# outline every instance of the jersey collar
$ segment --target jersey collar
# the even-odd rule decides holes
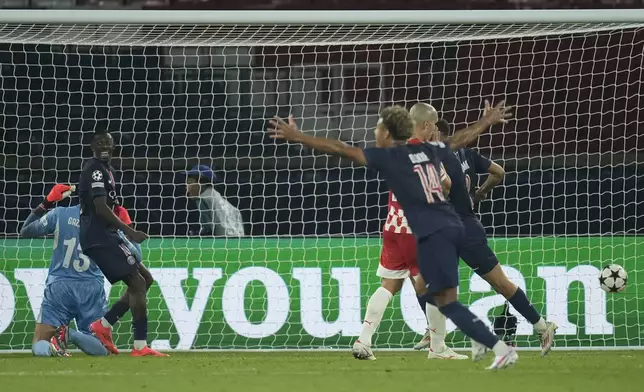
[[[416,138],[410,138],[409,140],[408,138],[407,144],[419,144],[423,143],[420,139]]]

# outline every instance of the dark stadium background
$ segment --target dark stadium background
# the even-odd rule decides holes
[[[162,53],[156,48],[109,49],[0,44],[0,234],[15,235],[19,224],[55,182],[77,182],[83,157],[88,157],[87,137],[96,126],[107,126],[124,147],[117,149],[115,162],[125,206],[132,211],[138,227],[154,235],[186,235],[198,218],[188,207],[181,171],[198,162],[213,165],[222,181],[217,188],[242,211],[248,233],[255,235],[375,235],[380,231],[386,203],[385,187],[371,173],[328,158],[302,159],[297,148],[274,143],[265,136],[266,120],[276,114],[286,117],[292,108],[287,104],[268,106],[227,105],[225,68],[187,69],[181,93],[160,67]],[[644,175],[642,171],[644,91],[644,30],[559,39],[528,39],[510,44],[476,43],[346,47],[342,57],[337,47],[258,49],[251,69],[240,69],[240,79],[259,69],[286,69],[293,64],[350,64],[355,60],[381,61],[387,69],[383,95],[359,93],[372,80],[367,76],[342,75],[342,82],[358,91],[342,98],[357,104],[393,104],[409,106],[419,100],[433,102],[451,123],[462,125],[476,120],[480,102],[466,97],[503,97],[519,107],[516,120],[502,131],[497,128],[480,140],[481,151],[502,163],[508,172],[503,184],[480,208],[482,221],[491,235],[576,235],[641,232],[644,227]],[[431,8],[640,7],[636,1],[527,1],[431,1]],[[307,2],[285,1],[246,1],[247,8],[380,8],[392,2]],[[128,2],[128,8],[228,8],[229,1],[191,1]],[[242,102],[250,102],[248,84],[239,83]],[[19,7],[21,2],[4,0],[0,6]],[[404,3],[414,9],[419,1]],[[529,58],[532,66],[519,68]],[[31,7],[45,4],[30,0]]]

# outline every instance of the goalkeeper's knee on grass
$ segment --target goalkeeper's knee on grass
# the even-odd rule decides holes
[[[41,340],[34,342],[32,346],[32,352],[34,356],[48,357],[53,355],[51,353],[50,343],[49,341]]]

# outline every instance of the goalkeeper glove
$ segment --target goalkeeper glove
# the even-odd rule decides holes
[[[54,203],[61,201],[70,196],[72,192],[74,192],[76,188],[74,185],[60,184],[56,184],[49,193],[46,198],[41,204],[41,207],[46,210],[50,209]]]
[[[127,210],[123,207],[119,205],[115,205],[113,211],[121,221],[127,225],[131,225],[132,221]]]

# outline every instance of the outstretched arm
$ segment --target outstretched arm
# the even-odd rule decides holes
[[[458,131],[447,140],[447,144],[454,150],[464,147],[475,141],[481,133],[485,132],[490,126],[501,123],[507,123],[512,117],[511,106],[507,107],[504,106],[505,101],[499,102],[496,106],[492,107],[486,99],[483,117],[480,120],[464,129]]]
[[[278,117],[274,117],[269,123],[274,127],[269,129],[270,137],[274,139],[281,139],[305,145],[320,152],[332,155],[348,158],[360,165],[365,166],[367,163],[363,150],[360,148],[349,146],[345,143],[339,140],[334,140],[306,135],[299,130],[292,116],[290,116],[288,123]]]
[[[35,238],[44,236],[53,233],[55,226],[54,217],[52,216],[50,220],[45,219],[41,219],[56,202],[61,201],[70,195],[75,190],[75,186],[60,184],[56,184],[45,199],[35,208],[32,211],[24,223],[20,231],[20,236],[24,238]]]

